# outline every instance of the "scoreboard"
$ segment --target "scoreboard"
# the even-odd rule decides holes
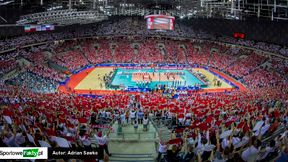
[[[146,19],[147,25],[147,29],[152,30],[174,30],[174,25],[175,17],[171,16],[163,15],[148,15],[143,18]]]
[[[245,33],[235,32],[234,31],[233,36],[234,38],[239,39],[240,38],[241,39],[245,39],[246,35]]]

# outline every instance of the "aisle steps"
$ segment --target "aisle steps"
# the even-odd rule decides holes
[[[109,157],[109,161],[114,162],[153,162],[155,161],[153,155],[151,154],[126,154],[112,153],[112,155],[113,156]]]

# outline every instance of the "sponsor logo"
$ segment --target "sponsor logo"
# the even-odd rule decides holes
[[[39,149],[26,149],[28,150],[23,150],[23,157],[37,157],[43,155],[43,151],[39,151]]]
[[[46,147],[0,147],[0,159],[48,159],[48,148]]]

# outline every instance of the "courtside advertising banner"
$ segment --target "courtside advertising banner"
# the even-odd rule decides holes
[[[46,147],[0,147],[0,159],[48,159],[48,148]]]

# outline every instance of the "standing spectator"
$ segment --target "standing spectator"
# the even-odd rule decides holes
[[[92,113],[90,119],[90,124],[92,125],[96,125],[97,124],[96,121],[96,116],[98,116],[94,113]]]
[[[276,148],[277,150],[276,142],[275,140],[271,140],[269,143],[269,146],[265,148],[265,151],[261,154],[259,155],[262,155],[258,157],[258,160],[261,161],[269,161],[269,159],[272,155],[272,157],[274,156],[275,158],[278,154],[278,152],[275,153]]]
[[[143,120],[143,131],[148,131],[148,128],[149,120],[147,116],[145,116]]]
[[[126,121],[125,120],[126,116],[125,118],[125,113],[123,111],[120,116],[121,120],[121,125],[124,126]]]
[[[180,148],[176,146],[178,145],[174,144],[173,143],[171,150],[170,148],[167,152],[167,158],[169,162],[179,162],[179,158],[177,156],[181,149],[180,150],[181,146]]]
[[[141,110],[140,110],[137,115],[138,115],[138,122],[139,124],[143,124],[143,122],[144,112]]]
[[[125,112],[126,124],[129,124],[129,111],[127,111]]]
[[[161,141],[160,140],[159,145],[158,154],[157,161],[160,162],[162,155],[167,153],[167,144],[165,142]]]
[[[92,149],[91,145],[91,141],[89,137],[89,133],[86,133],[86,131],[82,131],[82,129],[79,134],[79,139],[81,143],[84,147],[86,149],[91,150]]]
[[[134,124],[134,120],[136,119],[136,111],[132,110],[131,112],[130,110],[130,115],[129,115],[131,122],[131,124]]]
[[[107,136],[108,138],[111,130],[110,128],[106,135],[102,137],[102,131],[99,131],[96,135],[95,133],[96,142],[98,143],[99,147],[99,159],[104,159],[104,149],[107,155],[108,154],[110,157],[111,155],[111,153],[109,153],[108,146],[107,142],[108,142]]]
[[[243,151],[241,156],[243,160],[247,162],[248,161],[252,158],[256,158],[255,159],[257,158],[257,154],[259,153],[258,147],[257,140],[250,139],[252,140],[250,142],[252,143],[247,149]]]
[[[137,132],[138,128],[138,121],[136,120],[134,120],[134,126],[135,134]]]
[[[19,132],[21,133],[17,133],[15,137],[15,142],[21,147],[25,147],[26,143],[25,144],[26,140],[26,133],[24,132]]]

